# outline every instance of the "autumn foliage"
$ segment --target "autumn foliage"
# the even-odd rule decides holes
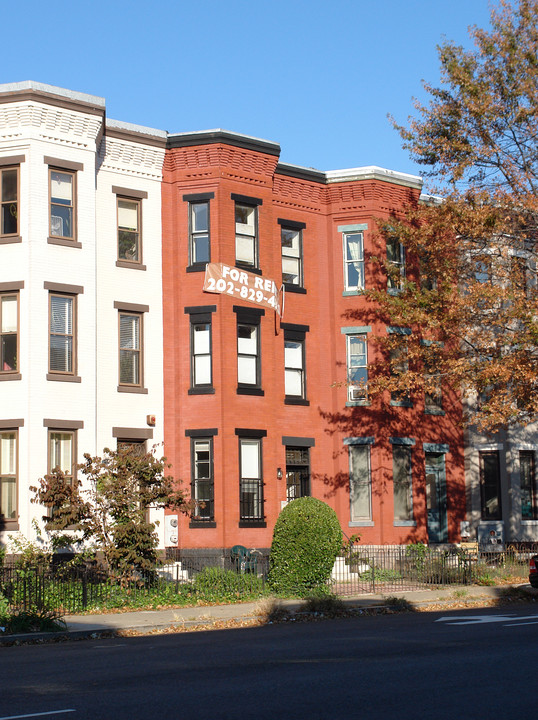
[[[515,423],[528,423],[538,417],[538,289],[537,285],[538,197],[538,0],[521,0],[516,7],[504,1],[491,14],[491,30],[470,29],[475,48],[469,51],[448,42],[439,47],[442,86],[424,85],[430,96],[429,106],[416,105],[418,116],[409,120],[409,127],[396,126],[412,156],[439,185],[404,217],[379,225],[379,264],[389,276],[393,271],[383,253],[387,237],[397,234],[406,252],[407,272],[398,291],[369,291],[373,311],[389,325],[407,328],[413,332],[377,338],[393,359],[373,370],[368,392],[435,392],[442,382],[461,389],[466,399],[467,421],[491,431]]]

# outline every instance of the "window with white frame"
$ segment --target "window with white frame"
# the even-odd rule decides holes
[[[76,296],[50,292],[49,297],[49,312],[50,322],[49,345],[49,372],[57,374],[74,375],[76,367]]]
[[[344,262],[344,278],[346,291],[359,291],[364,290],[365,284],[364,259],[364,236],[362,231],[358,232],[343,232]]]
[[[142,387],[142,315],[138,313],[119,311],[119,385]]]
[[[76,173],[61,169],[49,168],[50,206],[50,236],[53,238],[58,238],[66,240],[75,240],[76,236]]]
[[[142,259],[141,232],[141,200],[127,197],[117,197],[117,208],[118,260],[140,265]]]
[[[360,444],[348,443],[349,459],[350,501],[350,522],[359,522],[370,521],[372,517],[371,496],[371,479],[370,444]]]
[[[18,368],[18,335],[19,316],[18,305],[19,296],[18,292],[7,292],[5,293],[0,293],[0,373],[5,374],[17,372]]]
[[[0,167],[0,237],[9,236],[17,236],[19,232],[19,204],[18,200],[19,192],[19,185],[18,181],[19,171],[19,167]]]
[[[368,364],[367,349],[367,334],[346,334],[347,352],[347,371],[348,393],[348,400],[352,402],[357,401],[363,401],[367,399]]]
[[[413,521],[412,484],[411,453],[411,447],[405,445],[393,444],[393,487],[394,509],[394,521],[399,522]]]
[[[9,521],[16,522],[17,518],[17,494],[18,472],[18,459],[17,448],[18,432],[14,428],[13,430],[0,430],[0,519],[4,522]]]
[[[76,431],[60,430],[52,429],[48,431],[49,449],[48,460],[48,467],[49,473],[58,470],[62,472],[68,485],[72,485],[75,478],[76,468],[75,445]]]

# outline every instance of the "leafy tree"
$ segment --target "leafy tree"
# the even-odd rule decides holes
[[[48,514],[43,517],[48,529],[59,531],[71,529],[74,540],[91,542],[96,550],[100,551],[109,570],[125,576],[134,570],[150,570],[156,564],[158,538],[155,532],[155,525],[148,520],[148,508],[174,508],[185,512],[188,507],[182,493],[174,488],[173,478],[165,474],[168,467],[165,458],[156,458],[153,453],[139,454],[127,447],[116,450],[104,449],[102,457],[84,454],[84,463],[78,466],[80,473],[87,478],[86,489],[78,478],[72,485],[58,468],[38,481],[40,486],[31,488],[35,494],[33,501],[48,508]]]
[[[416,104],[418,116],[409,120],[409,128],[396,125],[411,155],[440,186],[432,189],[444,198],[430,196],[402,218],[380,225],[382,238],[397,233],[408,254],[408,274],[399,292],[369,292],[376,308],[371,311],[389,324],[412,329],[412,335],[392,335],[382,341],[394,360],[389,366],[374,368],[371,394],[388,390],[406,392],[423,391],[431,395],[441,380],[463,390],[474,401],[469,403],[467,420],[490,432],[513,423],[527,423],[538,418],[538,293],[536,272],[538,228],[538,0],[521,0],[515,7],[504,0],[491,12],[491,30],[470,29],[475,48],[468,50],[447,41],[438,48],[441,67],[441,86],[424,85],[430,97],[429,105]],[[395,359],[397,347],[408,356],[405,369]],[[378,261],[389,277],[393,271],[385,260]]]

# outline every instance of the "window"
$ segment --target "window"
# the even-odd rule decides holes
[[[397,327],[387,327],[387,333],[398,336],[397,345],[390,350],[389,359],[391,376],[395,378],[406,375],[409,367],[408,362],[408,353],[406,336],[411,334],[411,330],[407,328]],[[412,407],[412,402],[409,393],[406,389],[398,389],[391,391],[391,405],[403,407]]]
[[[211,326],[210,322],[200,323],[191,323],[192,373],[191,382],[193,387],[208,386],[212,386],[211,349]]]
[[[371,503],[371,481],[370,448],[368,444],[349,444],[349,468],[350,490],[350,522],[370,521],[372,516]]]
[[[249,325],[242,323],[238,323],[237,329],[238,341],[238,384],[242,384],[255,386],[259,386],[259,325]]]
[[[142,322],[142,316],[138,313],[119,312],[119,381],[120,385],[142,386],[142,381],[141,330]]]
[[[285,286],[291,288],[292,291],[303,287],[302,234],[302,229],[307,226],[303,223],[298,223],[279,219],[278,222],[281,226],[282,273],[282,281]]]
[[[298,340],[285,340],[285,392],[286,396],[298,398],[304,398],[305,394],[304,359],[304,341]]]
[[[16,430],[2,430],[0,433],[0,520],[4,525],[8,520],[12,523],[17,521],[17,482],[18,464],[17,443],[18,435]]]
[[[236,203],[235,210],[236,238],[236,263],[254,267],[258,267],[257,248],[257,236],[256,232],[257,220],[257,208]]]
[[[202,263],[206,263],[210,262],[210,245],[209,222],[209,201],[204,202],[190,203],[189,208],[189,234],[190,264]]]
[[[261,357],[260,334],[260,317],[264,314],[264,310],[254,309],[248,309],[235,306],[234,311],[237,315],[237,365],[238,393],[263,395],[261,388]]]
[[[19,215],[18,192],[18,167],[7,167],[5,168],[0,168],[0,236],[9,236],[18,235],[19,231]]]
[[[50,236],[53,238],[59,238],[69,240],[75,240],[75,197],[76,173],[57,169],[49,168],[50,186]]]
[[[309,330],[309,326],[286,323],[281,323],[281,327],[284,331],[284,354],[285,376],[285,404],[295,404],[308,405],[306,398],[305,341],[305,335]]]
[[[389,267],[389,273],[387,281],[387,287],[389,291],[396,292],[401,291],[403,284],[403,280],[405,277],[405,249],[398,239],[393,237],[388,239],[386,244],[387,250],[387,260]]]
[[[255,268],[259,268],[258,251],[257,228],[257,205],[249,205],[236,201],[235,208],[235,237],[236,259],[236,264]]]
[[[191,438],[191,489],[192,497],[195,502],[195,507],[192,516],[193,520],[204,521],[214,521],[214,491],[213,468],[213,437],[205,438]]]
[[[309,451],[309,447],[300,447],[286,446],[286,500],[290,501],[300,497],[310,496],[310,474]]]
[[[15,373],[18,369],[18,323],[19,319],[18,304],[18,293],[0,293],[0,373]]]
[[[427,374],[426,377],[427,382],[431,385],[431,389],[425,393],[425,412],[428,414],[442,414],[442,385],[440,373],[434,373],[432,374]]]
[[[49,294],[50,308],[49,363],[49,372],[53,373],[74,375],[76,363],[75,350],[76,344],[75,340],[76,314],[76,296],[51,293]]]
[[[412,486],[411,463],[411,448],[405,445],[393,445],[393,481],[394,503],[394,520],[397,522],[404,522],[413,521]]]
[[[185,308],[185,313],[189,314],[190,324],[190,348],[191,370],[191,386],[188,394],[195,394],[214,393],[212,382],[212,313],[216,311],[216,306],[212,306],[194,306]]]
[[[71,431],[49,430],[48,434],[49,444],[49,454],[48,471],[60,470],[64,474],[66,481],[69,485],[73,485],[73,480],[75,479],[76,469],[75,436],[75,432]]]
[[[257,437],[239,437],[240,465],[240,525],[259,525],[264,522],[263,482],[262,477],[262,439]],[[260,434],[265,434],[265,431],[260,431]],[[241,431],[236,430],[236,434]]]
[[[141,263],[141,237],[140,233],[141,225],[141,201],[137,199],[132,199],[124,197],[117,197],[117,204],[118,246],[118,260],[137,264]]]
[[[523,520],[538,520],[535,465],[535,456],[533,451],[520,451],[519,455],[520,469],[521,516]]]
[[[142,457],[146,455],[147,451],[147,446],[145,440],[133,439],[117,439],[117,451],[128,454],[134,457]]]
[[[363,232],[350,232],[343,234],[344,250],[344,265],[345,287],[345,291],[359,291],[364,290],[364,261]]]
[[[481,490],[481,516],[482,520],[498,520],[502,519],[501,507],[500,484],[499,451],[489,451],[479,453]]]
[[[366,334],[353,335],[349,334],[346,336],[347,348],[347,371],[348,393],[348,400],[352,402],[357,401],[365,401],[367,398],[367,389],[366,385],[368,377],[367,340]]]

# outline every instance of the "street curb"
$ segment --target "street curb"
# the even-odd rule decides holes
[[[198,628],[210,628],[221,623],[225,624],[224,629],[247,623],[255,622],[258,616],[255,611],[247,615],[242,614],[228,617],[204,614],[197,618],[185,619],[179,618],[158,623],[152,622],[143,625],[109,626],[95,624],[93,628],[77,630],[65,630],[53,632],[20,633],[0,636],[0,647],[27,644],[36,644],[110,637],[124,637],[126,633],[142,635],[163,630]],[[498,596],[498,586],[485,586],[480,588],[480,592],[469,593],[460,597],[454,597],[455,587],[451,592],[451,596],[442,598],[438,597],[408,599],[407,594],[419,594],[423,591],[396,593],[390,596],[401,602],[387,603],[387,597],[366,596],[340,599],[350,615],[378,614],[392,611],[393,613],[413,611],[413,609],[432,605],[443,607],[464,603],[478,607],[486,601],[497,600],[510,604],[509,596],[505,598]],[[288,613],[286,622],[308,617],[319,619],[339,618],[323,612],[307,612],[299,610],[304,603],[297,600],[277,600],[276,604]],[[528,583],[511,586],[514,590],[525,592],[529,597],[529,601],[538,597],[538,589],[533,589]],[[222,606],[206,606],[210,612]],[[275,624],[280,621],[266,621]],[[176,608],[180,612],[184,608]]]

